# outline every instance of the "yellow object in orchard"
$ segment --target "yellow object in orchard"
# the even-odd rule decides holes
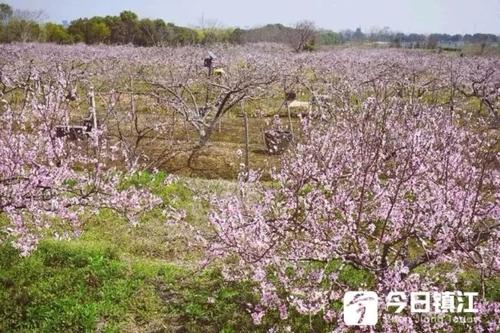
[[[216,75],[222,76],[226,74],[226,73],[223,68],[218,68],[214,69],[213,73]]]

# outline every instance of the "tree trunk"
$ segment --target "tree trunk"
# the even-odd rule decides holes
[[[199,138],[198,145],[199,147],[203,147],[207,144],[209,139],[211,135],[211,129],[207,129],[199,132]]]

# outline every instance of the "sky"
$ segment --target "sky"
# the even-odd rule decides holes
[[[50,21],[60,23],[64,20],[69,21],[81,17],[116,15],[123,10],[132,10],[141,18],[160,18],[178,25],[189,26],[200,26],[202,23],[245,28],[259,26],[271,23],[279,23],[290,25],[301,20],[312,20],[319,27],[336,31],[360,28],[365,32],[369,32],[373,29],[387,27],[399,32],[464,34],[469,33],[489,33],[500,34],[500,0],[32,0],[31,0],[0,0],[9,4],[16,9],[43,10]]]

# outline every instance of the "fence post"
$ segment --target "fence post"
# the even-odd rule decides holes
[[[94,89],[92,86],[89,93],[89,95],[90,113],[93,119],[92,118],[93,124],[93,129],[95,132],[95,141],[96,147],[99,147],[99,143],[97,131],[98,130],[97,125],[98,127],[97,121],[96,106]]]
[[[294,138],[293,127],[292,123],[291,112],[290,107],[288,102],[286,102],[287,111],[288,115],[289,129],[290,132],[292,136],[292,141]]]
[[[244,121],[245,141],[245,173],[248,178],[249,166],[249,137],[248,120],[248,116],[244,109],[244,104],[245,103],[241,102],[241,109],[243,113]]]

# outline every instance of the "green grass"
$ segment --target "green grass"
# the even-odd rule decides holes
[[[188,241],[191,236],[184,229],[166,225],[159,209],[143,216],[140,224],[134,228],[111,211],[103,209],[99,214],[84,217],[85,223],[81,238],[65,241],[57,241],[49,238],[41,241],[37,249],[29,257],[23,258],[8,242],[0,243],[0,332],[200,332],[225,332],[258,331],[265,329],[254,327],[247,309],[247,303],[256,303],[257,297],[248,283],[231,283],[224,280],[216,266],[202,270],[196,263],[200,256],[199,250],[191,247]],[[124,181],[123,186],[146,186],[163,199],[164,203],[187,210],[189,223],[206,225],[206,207],[193,199],[192,187],[203,188],[212,193],[221,193],[235,187],[232,183],[224,181],[209,181],[201,179],[181,179],[174,184],[164,185],[166,174],[139,173]]]
[[[2,256],[0,267],[0,332],[94,332],[98,330],[105,332],[140,331],[172,331],[182,327],[182,331],[195,332],[202,326],[206,332],[233,331],[243,324],[247,327],[251,327],[250,319],[244,308],[245,302],[252,300],[251,289],[225,283],[215,270],[198,274],[176,265],[156,262],[145,259],[131,261],[120,258],[114,247],[87,241],[43,241],[33,255],[21,259],[12,247],[4,244],[0,249]]]

